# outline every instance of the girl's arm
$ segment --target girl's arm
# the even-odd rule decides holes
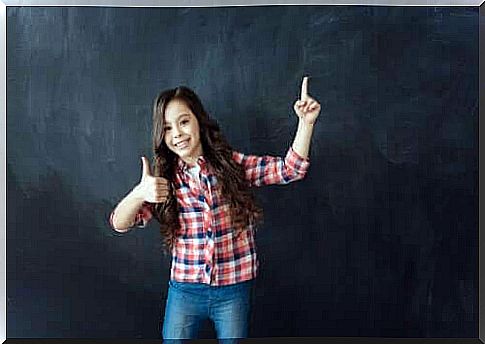
[[[311,139],[313,131],[313,124],[306,123],[301,117],[298,123],[298,127],[292,146],[293,150],[297,153],[303,158],[308,158]]]
[[[265,156],[247,155],[234,151],[233,154],[233,159],[244,167],[246,179],[249,183],[250,186],[256,186],[276,184],[286,184],[298,180],[303,179],[307,172],[309,165],[308,159],[301,157],[291,146],[284,158],[276,156],[263,155]]]
[[[249,182],[251,186],[258,186],[272,184],[286,184],[304,178],[308,170],[310,163],[308,157],[313,130],[313,126],[320,112],[320,104],[308,95],[308,77],[304,77],[301,88],[301,95],[300,99],[296,101],[293,107],[299,119],[298,126],[293,144],[288,151],[284,159],[282,157],[247,155],[237,152],[233,152],[233,159],[238,163],[243,165],[246,173],[246,178]]]
[[[119,203],[110,215],[110,224],[115,231],[120,232],[126,232],[130,230],[138,221],[139,223],[140,211],[144,203],[144,200],[139,191],[139,184],[134,189],[129,192]]]
[[[320,104],[308,95],[308,77],[304,77],[302,84],[301,98],[295,102],[294,109],[299,118],[298,128],[292,145],[284,158],[265,155],[266,156],[245,155],[238,152],[233,152],[233,159],[244,166],[246,177],[251,186],[257,186],[273,184],[286,184],[304,178],[309,166],[309,161],[308,156],[310,143],[313,131],[313,126],[320,112]]]

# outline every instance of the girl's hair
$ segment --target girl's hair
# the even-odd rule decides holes
[[[154,159],[154,176],[166,178],[170,184],[170,193],[166,202],[155,204],[154,215],[160,223],[160,231],[165,249],[172,250],[176,238],[175,231],[180,228],[178,207],[175,192],[175,178],[178,156],[167,147],[164,141],[164,117],[166,106],[171,100],[176,99],[184,101],[197,118],[200,130],[200,138],[204,156],[215,174],[223,197],[222,201],[228,203],[230,208],[230,216],[236,237],[250,224],[254,224],[262,219],[262,209],[256,205],[254,197],[245,178],[245,172],[242,166],[235,162],[232,157],[233,150],[222,134],[216,121],[210,118],[197,95],[189,88],[182,86],[176,88],[163,91],[156,97],[153,106],[153,130],[152,135]]]

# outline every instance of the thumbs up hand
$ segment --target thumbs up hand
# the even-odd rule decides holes
[[[135,188],[136,192],[144,201],[152,203],[161,203],[165,202],[168,197],[170,188],[169,187],[168,180],[162,177],[154,177],[151,172],[150,164],[147,158],[143,156],[142,161],[143,166],[141,180],[139,184]]]

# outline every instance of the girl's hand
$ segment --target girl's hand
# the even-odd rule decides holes
[[[162,203],[166,201],[168,197],[169,193],[169,187],[168,180],[164,178],[160,177],[154,177],[151,172],[150,165],[146,157],[142,157],[143,168],[141,180],[139,184],[135,187],[135,191],[138,196],[147,202],[154,203]]]
[[[307,124],[314,124],[320,112],[321,107],[319,103],[308,95],[308,77],[304,77],[302,82],[300,99],[294,103],[294,110],[298,117],[302,120]]]

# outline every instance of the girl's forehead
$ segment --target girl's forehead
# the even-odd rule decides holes
[[[176,120],[180,117],[184,115],[194,116],[190,108],[186,103],[185,101],[177,99],[172,99],[167,105],[165,109],[164,117],[164,121],[168,121],[168,122]]]

